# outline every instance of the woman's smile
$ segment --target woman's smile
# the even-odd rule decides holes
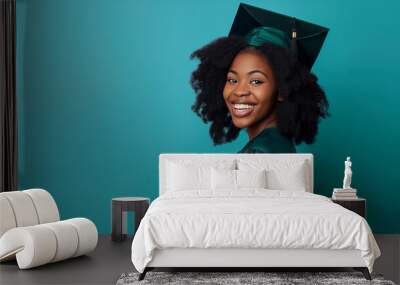
[[[233,103],[235,104],[230,104],[230,110],[232,114],[233,115],[240,118],[245,117],[251,114],[253,111],[255,107],[255,104],[249,104],[237,103]]]

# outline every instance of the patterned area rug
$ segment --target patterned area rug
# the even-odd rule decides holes
[[[286,285],[299,284],[326,284],[331,285],[364,284],[395,285],[393,281],[384,280],[382,276],[372,274],[373,281],[366,280],[361,272],[155,272],[149,271],[144,280],[138,281],[138,273],[123,273],[116,284],[118,285],[155,284],[159,285],[170,284],[174,285],[195,284],[211,284],[215,285],[250,284]]]

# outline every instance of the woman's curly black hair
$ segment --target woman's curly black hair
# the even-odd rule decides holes
[[[233,125],[232,119],[223,97],[223,91],[226,81],[227,74],[232,62],[238,53],[247,48],[255,48],[265,56],[273,70],[276,80],[276,84],[279,95],[283,100],[276,103],[277,125],[280,132],[293,140],[296,145],[302,142],[309,144],[313,143],[318,130],[319,120],[328,116],[328,102],[324,92],[317,82],[318,78],[307,69],[289,50],[271,43],[266,43],[258,47],[249,46],[242,38],[233,36],[219,38],[192,53],[190,59],[198,58],[200,62],[198,67],[192,74],[190,82],[197,95],[195,102],[192,106],[192,110],[206,123],[211,122],[210,135],[215,145],[230,142],[238,137],[240,129]]]

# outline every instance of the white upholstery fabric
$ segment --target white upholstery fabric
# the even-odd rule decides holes
[[[39,224],[54,222],[60,220],[59,213],[57,206],[52,196],[46,191],[42,189],[28,189],[21,192],[28,194],[34,203],[39,220]]]
[[[78,234],[79,240],[78,248],[74,255],[74,257],[82,255],[95,249],[98,239],[98,234],[97,229],[93,222],[87,219],[83,218],[75,218],[64,221],[74,227]]]
[[[58,247],[57,247],[53,257],[52,262],[54,262],[69,258],[74,256],[77,251],[78,247],[79,237],[77,231],[69,224],[64,221],[58,222],[45,224],[42,226],[51,230],[51,235],[57,242]]]
[[[28,226],[51,222],[60,221],[59,212],[56,204],[50,193],[42,189],[28,189],[30,190],[5,192],[0,193],[0,210],[1,214],[0,225],[0,237],[8,230],[15,227],[19,227]]]
[[[7,260],[14,259],[14,254],[16,253],[17,262],[20,269],[26,269],[45,264],[51,261],[57,248],[56,240],[52,231],[48,228],[41,225],[35,225],[37,226],[20,227],[14,228],[6,232],[0,239],[0,258],[7,257]]]
[[[15,217],[10,202],[4,196],[0,195],[0,237],[7,231],[17,226],[16,223]]]
[[[32,200],[29,195],[21,191],[14,191],[10,192],[4,192],[0,194],[6,198],[9,202],[12,208],[15,220],[17,227],[29,226],[38,224],[39,222],[37,213],[34,205]]]
[[[31,190],[7,192],[0,193],[0,261],[4,261],[16,259],[20,269],[26,269],[42,265],[47,263],[54,262],[85,254],[95,249],[98,239],[98,233],[96,227],[93,222],[85,218],[77,218],[61,221],[59,221],[59,214],[57,206],[50,193],[42,189],[29,189]]]

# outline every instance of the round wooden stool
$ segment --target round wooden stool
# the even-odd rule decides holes
[[[127,235],[127,212],[131,211],[135,212],[135,233],[139,226],[141,220],[144,216],[149,206],[150,202],[150,198],[140,197],[120,197],[112,199],[112,237],[111,237],[113,241],[122,241],[126,239]]]

